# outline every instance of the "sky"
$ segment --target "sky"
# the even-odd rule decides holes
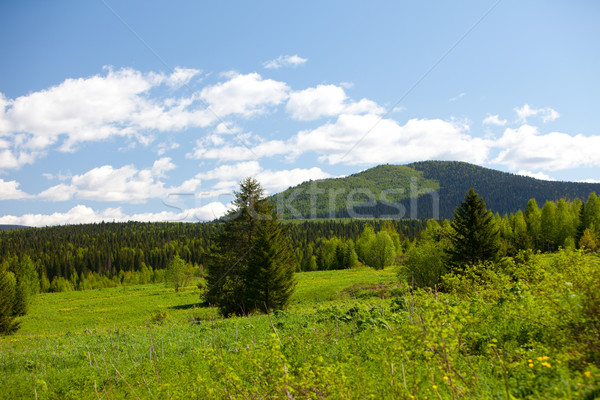
[[[230,206],[232,192],[244,177],[254,176],[270,194],[308,180],[345,176],[383,163],[400,164],[426,160],[459,160],[503,171],[550,180],[600,182],[600,23],[600,4],[596,1],[436,1],[406,2],[388,1],[220,2],[91,1],[30,1],[0,2],[0,223],[40,226],[108,221],[206,221],[223,215]]]

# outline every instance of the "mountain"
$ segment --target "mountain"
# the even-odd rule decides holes
[[[403,165],[382,165],[342,178],[325,179],[305,182],[271,197],[282,218],[346,218],[350,217],[399,218],[451,218],[455,209],[471,186],[482,196],[491,210],[503,214],[524,210],[529,199],[535,198],[540,208],[547,200],[572,199],[579,198],[585,200],[591,192],[600,193],[600,184],[586,183],[546,181],[499,171],[463,162],[445,161],[426,161]]]
[[[17,225],[6,225],[0,224],[0,231],[8,230],[17,229],[27,228],[27,226]]]

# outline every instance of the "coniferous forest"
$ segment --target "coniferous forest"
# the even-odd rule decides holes
[[[214,398],[328,398],[362,396],[380,398],[596,398],[600,392],[599,250],[600,202],[595,193],[581,199],[549,201],[540,206],[533,198],[514,214],[494,214],[472,186],[449,220],[364,220],[280,221],[257,181],[247,178],[235,194],[235,208],[219,221],[208,223],[111,223],[43,228],[25,228],[0,232],[0,335],[15,339],[0,340],[3,396],[14,398],[29,392],[39,398],[191,397]],[[35,372],[33,384],[26,370]]]

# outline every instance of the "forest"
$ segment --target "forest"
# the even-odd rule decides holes
[[[120,277],[140,275],[147,259],[140,260],[140,271],[119,269],[111,260],[110,271],[92,272],[119,287],[90,290],[68,277],[65,292],[36,294],[43,286],[32,256],[5,258],[0,270],[0,330],[11,335],[0,339],[0,398],[356,398],[455,398],[593,399],[600,397],[600,273],[598,253],[599,200],[593,193],[584,200],[547,202],[540,208],[533,198],[522,211],[503,216],[491,213],[483,199],[471,187],[449,221],[336,221],[282,223],[277,219],[255,219],[252,180],[236,196],[240,211],[218,223],[190,225],[147,225],[161,233],[154,243],[173,244],[176,232],[213,228],[205,256],[207,270],[182,259],[176,248],[163,269],[148,267],[145,273],[162,274],[166,281],[191,269],[200,274],[192,286],[190,281],[133,285]],[[115,237],[110,232],[136,224],[101,224],[77,227],[91,232],[101,226],[105,238]],[[259,198],[261,216],[272,211],[272,205]],[[18,237],[36,230],[23,229],[1,237]],[[8,303],[13,303],[11,318],[5,319]],[[305,249],[298,251],[299,242],[313,244]],[[293,273],[305,263],[309,271]]]
[[[126,223],[107,223],[7,230],[0,233],[0,258],[8,269],[15,271],[23,260],[31,259],[40,278],[42,291],[58,291],[115,286],[123,284],[158,282],[165,280],[164,271],[170,259],[177,255],[200,271],[205,265],[214,246],[213,239],[222,228],[222,223],[151,223],[130,222]],[[415,241],[427,227],[426,237],[444,235],[433,231],[448,232],[450,220],[434,221],[414,220],[345,219],[341,220],[294,220],[285,224],[294,253],[292,261],[295,271],[342,269],[361,264],[380,268],[392,259],[405,257],[419,242]],[[552,252],[560,247],[577,248],[582,244],[591,248],[600,236],[600,202],[594,192],[584,199],[548,201],[540,207],[533,198],[524,207],[524,211],[502,215],[495,213],[494,219],[499,231],[502,256],[514,256],[518,251],[530,248],[535,251]],[[378,257],[370,254],[363,243],[374,243],[377,236],[379,241],[377,246],[388,259],[382,264],[372,260]]]

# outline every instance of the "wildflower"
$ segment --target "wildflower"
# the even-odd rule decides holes
[[[551,368],[551,364],[550,364],[547,362],[542,362],[542,364],[540,365],[547,367],[547,368]]]
[[[449,379],[449,377],[447,376],[445,376],[443,377],[444,381],[448,381]]]
[[[586,378],[590,378],[591,376],[591,372],[589,371],[585,371],[584,374]]]
[[[532,367],[533,369],[534,365],[533,363],[529,363],[528,365],[531,369]]]
[[[432,386],[434,390],[437,390],[437,385],[433,384]]]

